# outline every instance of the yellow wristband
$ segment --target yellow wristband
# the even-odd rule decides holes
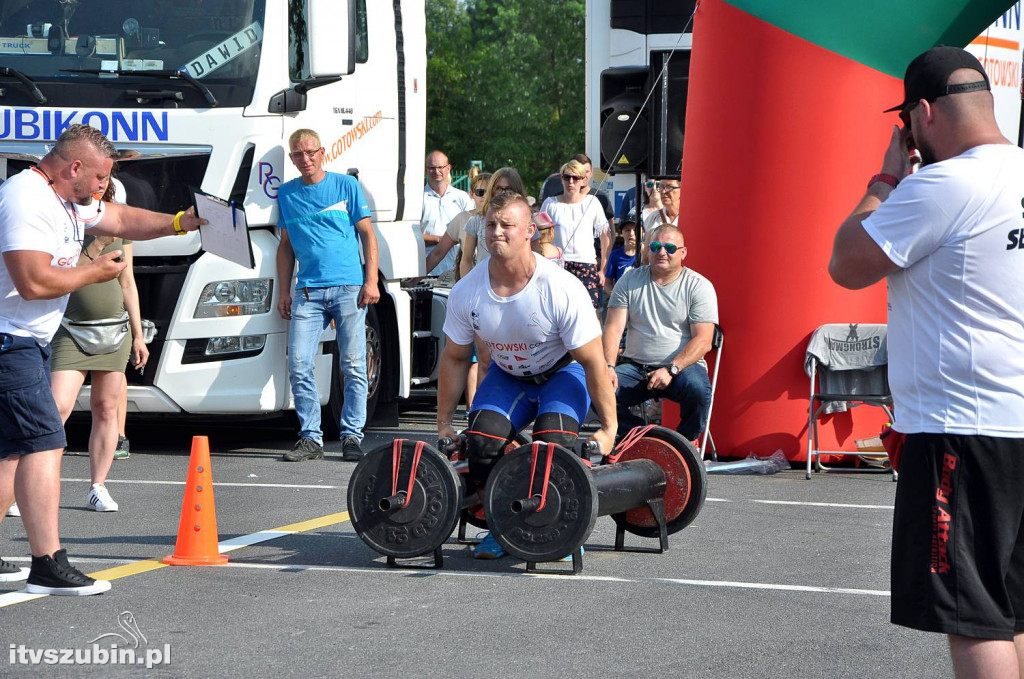
[[[180,211],[174,216],[172,224],[176,235],[185,235],[186,231],[182,228],[180,222],[181,218],[185,213],[184,211]]]

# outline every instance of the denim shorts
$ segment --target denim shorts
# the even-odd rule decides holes
[[[0,458],[11,455],[62,449],[67,445],[62,421],[51,391],[49,372],[46,366],[50,347],[42,347],[32,338],[0,333]]]

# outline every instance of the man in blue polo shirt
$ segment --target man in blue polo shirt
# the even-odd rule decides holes
[[[283,318],[291,321],[288,356],[289,378],[300,425],[299,440],[282,458],[287,461],[303,461],[323,458],[320,406],[314,364],[323,330],[334,319],[344,384],[344,403],[340,421],[343,461],[357,461],[362,457],[361,443],[366,415],[367,386],[365,333],[366,305],[379,301],[377,244],[367,204],[357,179],[323,170],[324,149],[315,130],[298,129],[289,137],[289,156],[301,175],[279,187],[281,240],[277,254],[278,283],[281,291],[277,309]],[[293,297],[290,292],[296,259],[300,265]],[[360,241],[366,265],[360,263]]]

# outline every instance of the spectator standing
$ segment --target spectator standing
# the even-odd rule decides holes
[[[609,301],[603,335],[603,347],[609,374],[615,387],[620,437],[633,427],[644,423],[628,409],[653,397],[667,398],[680,404],[681,419],[677,431],[688,440],[695,440],[706,425],[711,389],[704,355],[711,349],[715,325],[718,321],[717,297],[713,286],[705,277],[683,265],[687,253],[682,233],[674,226],[660,226],[650,234],[650,265],[627,271],[615,285]],[[616,365],[623,330],[627,332],[621,363]]]
[[[121,251],[126,265],[116,279],[86,286],[71,293],[62,322],[51,343],[51,388],[62,422],[66,423],[87,376],[91,376],[90,411],[92,422],[88,446],[90,463],[91,487],[86,498],[87,507],[99,512],[117,512],[120,506],[112,498],[105,485],[119,439],[119,418],[125,367],[130,361],[137,370],[145,365],[150,354],[143,337],[138,294],[133,272],[133,247],[131,241],[118,238],[85,236],[79,261],[80,266],[110,252]],[[124,203],[123,188],[112,176],[100,200]],[[102,332],[99,343],[91,338]],[[102,327],[94,324],[104,320]]]
[[[643,184],[646,200],[641,209],[639,219],[636,212],[636,187],[631,187],[627,191],[620,207],[619,216],[619,221],[634,220],[638,226],[642,227],[647,217],[653,212],[663,209],[660,191],[660,180],[648,179]],[[637,234],[638,241],[642,238],[642,234]]]
[[[626,220],[619,223],[619,235],[609,255],[605,271],[605,292],[610,295],[616,281],[620,279],[625,273],[635,267],[637,260],[637,247],[636,222],[632,220]]]
[[[891,621],[895,624],[947,635],[956,677],[1016,677],[1024,664],[1024,531],[1020,531],[1024,507],[1024,262],[1021,200],[1024,183],[1024,152],[1002,136],[995,119],[989,79],[977,58],[962,49],[940,46],[922,53],[909,64],[904,79],[905,100],[896,107],[905,128],[894,128],[878,174],[870,178],[865,195],[837,231],[829,271],[835,283],[856,290],[886,278],[888,290],[888,376],[895,404],[893,429],[905,436],[893,516]],[[908,146],[920,152],[922,167],[912,176]]]
[[[299,438],[292,450],[284,454],[284,461],[303,461],[323,458],[320,404],[314,367],[324,329],[334,320],[344,387],[344,401],[340,421],[343,461],[358,461],[362,456],[361,444],[366,415],[367,387],[365,329],[367,305],[378,302],[378,251],[368,206],[356,178],[323,170],[323,148],[316,131],[299,128],[289,138],[289,156],[301,175],[280,186],[279,193],[281,240],[276,257],[279,292],[278,312],[290,325],[288,355],[289,377],[300,427]],[[290,294],[296,259],[300,265],[294,295]],[[360,264],[360,243],[366,264]]]
[[[451,164],[443,152],[436,150],[426,156],[425,169],[428,181],[425,186],[420,228],[428,255],[439,242],[447,227],[457,214],[474,209],[474,203],[466,192],[451,186],[450,181]],[[432,269],[428,269],[428,275],[437,276],[455,267],[456,251],[452,250]]]
[[[459,268],[456,272],[455,280],[461,279],[461,257],[467,256],[467,250],[465,246],[466,232],[465,228],[468,222],[476,215],[481,215],[484,204],[491,173],[481,173],[477,172],[471,182],[471,197],[475,205],[474,209],[459,213],[448,225],[445,233],[427,257],[426,270],[432,270],[454,247],[459,246]]]
[[[565,269],[578,278],[588,290],[594,309],[598,308],[603,279],[603,269],[599,267],[597,254],[594,245],[594,238],[601,238],[603,243],[608,242],[608,221],[597,199],[588,195],[582,190],[585,185],[586,169],[579,161],[571,160],[561,167],[560,173],[564,191],[562,195],[546,199],[541,210],[549,215],[556,226],[554,244],[562,249],[565,262]],[[601,258],[600,263],[602,267],[606,262]]]
[[[564,268],[564,260],[562,250],[553,244],[555,224],[545,212],[538,212],[533,218],[533,222],[535,229],[539,235],[538,239],[533,240],[531,246],[533,251],[541,255],[561,268]]]
[[[640,245],[641,253],[641,264],[647,264],[649,254],[646,245],[649,241],[649,233],[661,225],[679,226],[678,222],[680,199],[680,181],[672,179],[663,179],[658,182],[658,192],[660,196],[662,206],[648,214],[643,220],[643,240]]]
[[[475,266],[489,256],[484,234],[485,215],[494,197],[500,193],[511,192],[521,195],[525,195],[525,188],[520,175],[516,169],[511,167],[498,168],[490,179],[480,212],[467,222],[465,229],[466,236],[465,241],[466,252],[463,257],[461,264],[461,276],[465,277]]]
[[[0,508],[6,512],[16,494],[32,557],[29,573],[0,559],[0,583],[27,579],[28,593],[77,596],[97,594],[111,589],[108,581],[91,579],[69,563],[66,551],[60,546],[58,521],[61,453],[67,443],[45,366],[50,354],[50,342],[59,325],[69,293],[83,286],[116,278],[126,266],[115,251],[76,267],[85,233],[142,240],[197,230],[202,222],[191,209],[172,216],[105,202],[91,219],[82,219],[77,206],[88,206],[105,186],[118,151],[99,130],[75,123],[67,128],[39,164],[12,177],[0,187],[0,249],[3,255],[0,267],[0,373],[20,378],[0,380],[0,420]]]

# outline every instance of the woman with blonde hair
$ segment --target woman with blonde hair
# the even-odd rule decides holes
[[[554,235],[554,245],[562,250],[565,269],[575,275],[584,285],[590,294],[594,308],[598,309],[603,278],[593,240],[608,232],[608,221],[598,199],[584,191],[587,174],[585,166],[577,160],[571,160],[560,168],[560,176],[564,189],[564,194],[547,198],[541,208],[555,224]]]
[[[526,193],[525,187],[520,175],[516,169],[511,167],[503,167],[494,172],[491,178],[485,194],[483,204],[477,215],[467,223],[465,229],[466,235],[464,252],[461,264],[461,276],[465,277],[472,268],[489,256],[486,246],[484,233],[485,217],[491,201],[495,194],[505,191],[511,191],[525,197]]]

